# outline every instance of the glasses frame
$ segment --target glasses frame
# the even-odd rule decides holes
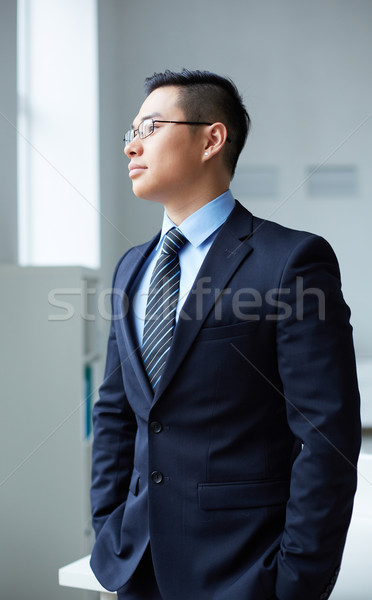
[[[157,123],[182,124],[194,126],[202,125],[206,125],[210,126],[214,124],[209,122],[182,121],[170,120],[148,119],[144,119],[139,125],[137,129],[132,128],[125,133],[123,140],[125,147],[135,139],[137,132],[140,139],[145,139],[154,133],[154,124]],[[146,135],[140,134],[140,126],[146,121],[152,121],[151,131]],[[227,142],[231,142],[230,138],[227,136]],[[127,138],[130,141],[126,141]]]

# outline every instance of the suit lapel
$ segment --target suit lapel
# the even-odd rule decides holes
[[[116,284],[123,293],[124,302],[127,302],[127,306],[122,307],[124,316],[120,321],[124,339],[127,349],[127,353],[131,364],[149,404],[151,404],[153,397],[153,393],[143,366],[139,343],[136,337],[133,325],[133,312],[128,309],[131,298],[131,289],[138,274],[144,263],[159,240],[159,233],[149,242],[141,246],[134,248],[131,252],[133,256],[129,255],[125,270],[122,270]],[[131,262],[128,261],[131,257]]]
[[[203,263],[192,288],[184,304],[178,323],[176,327],[172,344],[167,362],[156,392],[154,399],[156,401],[168,385],[176,372],[209,313],[218,299],[214,290],[223,290],[241,263],[253,249],[246,240],[252,235],[252,215],[237,202],[235,207],[218,234]],[[205,295],[207,287],[212,291]]]

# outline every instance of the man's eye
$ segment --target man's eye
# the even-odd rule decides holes
[[[143,125],[143,130],[147,132],[151,132],[153,130],[153,126],[152,122],[145,122]]]

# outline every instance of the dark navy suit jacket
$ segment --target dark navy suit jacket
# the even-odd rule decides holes
[[[113,316],[108,345],[106,373],[94,411],[94,438],[91,501],[96,540],[91,559],[93,571],[104,586],[113,591],[127,583],[150,540],[157,581],[164,600],[265,600],[275,596],[281,600],[326,600],[337,577],[350,518],[356,484],[356,463],[360,445],[359,399],[349,310],[342,297],[337,260],[328,243],[322,238],[257,219],[238,203],[218,234],[200,270],[179,319],[164,373],[153,398],[143,367],[126,300],[137,273],[159,238],[125,253],[115,271],[112,301]]]

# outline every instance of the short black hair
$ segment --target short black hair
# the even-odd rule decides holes
[[[226,164],[233,177],[239,156],[244,146],[249,130],[251,121],[237,88],[232,80],[209,71],[204,71],[183,69],[182,72],[174,72],[166,69],[163,73],[157,73],[145,79],[145,91],[147,95],[159,87],[170,86],[176,86],[180,88],[180,105],[184,112],[186,120],[191,121],[221,122],[226,126],[230,143],[225,143],[224,152]]]

